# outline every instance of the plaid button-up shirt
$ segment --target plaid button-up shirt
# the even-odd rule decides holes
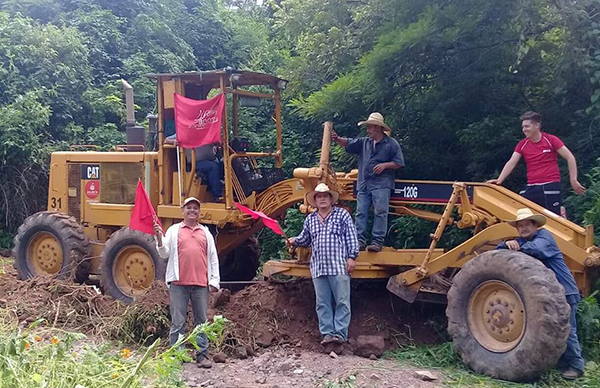
[[[312,212],[305,220],[303,230],[295,239],[295,244],[301,246],[311,246],[312,252],[310,267],[312,278],[328,275],[347,275],[347,260],[350,258],[355,259],[359,254],[359,247],[356,229],[351,216],[346,210],[338,207],[333,207],[332,212],[323,223],[318,216],[318,211]]]

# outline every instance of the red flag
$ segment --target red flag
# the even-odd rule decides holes
[[[217,143],[221,143],[221,121],[225,103],[225,95],[221,94],[209,100],[198,100],[190,99],[175,93],[174,97],[175,119],[176,137],[181,146],[185,148],[195,148],[203,145]]]
[[[264,225],[270,229],[275,233],[279,235],[284,235],[283,231],[276,220],[271,218],[262,212],[258,211],[254,211],[245,206],[238,203],[234,202],[237,208],[244,213],[251,215],[254,220],[259,218],[263,221]]]
[[[137,186],[134,207],[131,216],[129,228],[138,230],[144,233],[154,235],[154,230],[153,226],[155,222],[162,226],[155,212],[150,200],[140,178]]]

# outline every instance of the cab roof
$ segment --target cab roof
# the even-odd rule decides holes
[[[238,79],[234,81],[236,86],[265,85],[269,85],[274,88],[278,87],[279,81],[289,82],[287,80],[271,75],[264,73],[249,71],[239,70],[232,68],[225,68],[220,70],[198,71],[179,73],[169,73],[147,74],[147,77],[162,80],[176,78],[180,78],[185,82],[200,85],[209,85],[213,87],[220,87],[220,80],[222,75],[227,75],[226,80],[226,86],[231,86],[232,75]]]

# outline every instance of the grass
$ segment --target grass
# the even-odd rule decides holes
[[[0,388],[10,387],[29,388],[47,387],[60,388],[127,388],[150,387],[156,388],[185,387],[181,376],[182,362],[191,360],[186,351],[180,349],[179,345],[187,342],[197,347],[195,339],[200,332],[204,333],[212,340],[221,336],[225,321],[222,317],[215,317],[214,321],[197,327],[187,338],[183,338],[170,349],[159,348],[160,340],[156,340],[151,346],[134,350],[118,347],[110,343],[95,343],[82,334],[61,331],[45,326],[43,320],[38,320],[24,330],[0,320]],[[0,311],[1,316],[7,311]]]
[[[409,346],[387,353],[386,357],[408,365],[433,369],[437,369],[442,372],[444,386],[451,387],[509,388],[600,388],[600,367],[594,362],[587,361],[585,376],[575,382],[569,382],[562,379],[558,371],[552,370],[545,373],[537,382],[523,384],[494,379],[490,377],[476,374],[468,369],[463,363],[451,343],[445,343],[440,345],[424,346]]]

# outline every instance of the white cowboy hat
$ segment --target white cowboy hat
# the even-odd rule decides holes
[[[384,133],[385,133],[389,136],[391,133],[391,129],[384,123],[384,119],[382,115],[378,112],[374,112],[369,115],[368,119],[364,121],[360,121],[357,126],[361,126],[367,124],[369,124],[379,126],[384,128]]]
[[[537,224],[538,227],[545,225],[547,220],[545,216],[538,214],[534,214],[531,209],[527,208],[522,208],[517,211],[516,220],[505,220],[505,222],[509,223],[511,226],[516,227],[517,221],[530,220]]]
[[[335,191],[330,190],[328,186],[324,183],[319,183],[314,190],[306,194],[306,198],[308,203],[313,207],[317,207],[315,199],[316,194],[319,193],[328,193],[331,195],[332,199],[332,203],[335,204],[339,198],[339,193]]]

